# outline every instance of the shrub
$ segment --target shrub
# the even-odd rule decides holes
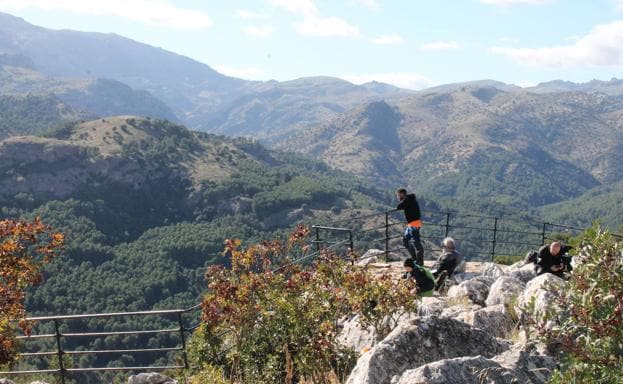
[[[575,269],[564,291],[560,293],[555,305],[555,311],[548,315],[550,324],[554,324],[550,331],[542,335],[545,341],[559,348],[562,365],[559,371],[555,373],[551,381],[555,384],[578,383],[620,383],[623,367],[623,243],[617,242],[606,232],[595,228],[588,231],[583,246],[584,257],[580,265]]]
[[[388,333],[395,324],[395,315],[415,309],[415,300],[411,294],[412,282],[392,280],[388,277],[375,277],[366,269],[358,269],[331,252],[322,251],[317,262],[305,267],[294,261],[296,255],[303,258],[311,258],[303,241],[310,230],[300,225],[284,243],[277,241],[263,242],[241,250],[240,240],[227,241],[226,252],[231,258],[231,269],[211,267],[206,274],[208,290],[202,301],[204,325],[191,343],[197,347],[190,358],[199,363],[218,364],[233,382],[297,382],[326,383],[335,379],[344,380],[350,372],[358,354],[338,344],[339,321],[354,313],[359,315],[362,326],[376,326],[382,334]],[[223,345],[220,355],[211,350],[215,345]],[[214,342],[213,335],[221,335],[222,339]],[[219,356],[227,356],[224,361],[219,361]]]

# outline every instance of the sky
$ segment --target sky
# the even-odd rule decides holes
[[[49,28],[114,33],[187,56],[207,64],[224,74],[254,80],[286,80],[308,76],[336,76],[358,84],[375,80],[410,89],[419,89],[440,84],[485,79],[492,79],[524,86],[557,79],[579,82],[623,76],[623,0],[232,0],[226,1],[204,0],[0,0],[0,11],[22,17],[31,23]]]

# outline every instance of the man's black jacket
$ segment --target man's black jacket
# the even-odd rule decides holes
[[[407,222],[408,223],[412,222],[416,220],[420,220],[421,218],[420,208],[416,198],[415,194],[409,194],[398,204],[397,209],[400,210],[404,210],[405,217]]]

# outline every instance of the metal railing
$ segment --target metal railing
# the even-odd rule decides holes
[[[14,370],[7,372],[0,372],[0,374],[15,375],[54,374],[59,376],[60,382],[64,384],[67,377],[72,374],[83,372],[124,371],[160,371],[170,369],[180,369],[189,368],[186,346],[187,335],[198,327],[199,323],[189,326],[185,326],[184,315],[198,311],[201,307],[197,305],[185,309],[142,311],[55,316],[32,317],[26,318],[28,322],[44,327],[49,322],[52,326],[52,333],[41,333],[16,337],[26,347],[28,342],[53,339],[54,343],[53,349],[30,352],[25,352],[18,354],[21,359],[34,357],[53,358],[57,367],[52,369],[32,369]],[[65,356],[95,355],[93,356],[112,355],[162,354],[171,352],[179,354],[181,364],[172,364],[156,366],[144,366],[100,367],[96,366],[75,368],[70,366],[66,366]],[[142,347],[119,349],[101,349],[97,350],[79,349],[69,349],[65,347],[65,342],[73,339],[90,340],[101,337],[118,336],[157,336],[164,334],[178,334],[179,344],[174,346]],[[138,318],[153,317],[168,318],[176,326],[162,329],[111,331],[104,331],[98,330],[89,332],[65,331],[68,322],[73,322],[94,319],[119,318]]]
[[[520,256],[543,245],[549,241],[558,240],[562,237],[579,235],[585,228],[525,219],[500,217],[457,212],[424,211],[422,217],[424,225],[421,231],[421,236],[427,256],[440,250],[439,243],[445,237],[452,236],[458,243],[461,251],[467,260],[494,260],[499,256]],[[406,250],[402,242],[405,223],[400,210],[391,210],[383,212],[368,214],[312,226],[315,233],[314,243],[318,249],[324,244],[333,244],[338,240],[347,241],[350,249],[359,252],[374,248],[382,250],[387,260],[390,254]],[[613,234],[613,236],[623,238],[621,235]]]
[[[198,304],[189,308],[181,309],[123,312],[53,316],[31,317],[25,319],[30,323],[44,327],[49,325],[50,332],[16,336],[27,350],[27,343],[48,340],[54,341],[49,349],[30,352],[22,352],[18,354],[18,362],[30,358],[51,358],[57,367],[46,369],[29,368],[0,372],[0,375],[15,376],[41,374],[58,375],[60,383],[64,384],[68,378],[75,374],[114,371],[133,371],[137,372],[170,370],[191,368],[187,352],[187,338],[189,334],[198,328],[200,324],[198,320],[191,326],[184,325],[189,321],[183,317],[199,312],[202,305]],[[124,355],[143,356],[147,354],[162,354],[165,353],[177,353],[180,364],[153,365],[115,366],[92,366],[75,368],[65,365],[65,356],[91,355],[101,357],[105,355]],[[117,336],[156,336],[164,334],[173,334],[178,335],[179,344],[174,346],[162,346],[146,348],[102,349],[88,349],[66,348],[65,341],[76,339],[84,341],[80,346],[84,348],[89,345],[88,341],[95,338]],[[145,329],[114,331],[91,330],[87,331],[67,331],[63,329],[66,323],[87,320],[97,320],[113,318],[154,318],[152,317],[168,318],[175,326],[159,329]],[[334,250],[339,254],[340,250],[352,245],[352,241],[338,241],[324,248],[319,245],[316,251],[304,254],[273,269],[274,273],[292,264],[308,262],[318,257],[323,250]],[[225,336],[228,332],[224,332],[219,336]]]
[[[72,375],[79,373],[117,371],[155,371],[190,368],[187,352],[187,336],[200,325],[197,315],[202,306],[196,305],[190,308],[180,309],[36,317],[27,318],[32,323],[47,326],[48,332],[18,337],[28,352],[19,353],[21,360],[32,358],[52,358],[57,367],[46,369],[26,369],[0,372],[1,375],[17,375],[50,374],[58,375],[62,384]],[[550,240],[558,239],[561,233],[579,234],[584,228],[549,223],[452,212],[424,211],[422,237],[427,251],[438,251],[437,243],[445,237],[452,236],[458,241],[466,258],[476,260],[486,258],[493,260],[497,256],[517,256],[530,249],[541,246]],[[404,220],[398,210],[392,210],[340,220],[324,225],[313,225],[315,250],[274,269],[274,273],[293,263],[302,263],[315,259],[324,250],[345,251],[345,256],[350,257],[352,252],[379,247],[387,258],[391,254],[405,249],[402,243]],[[166,354],[170,357],[175,353],[178,362],[161,365],[104,366],[72,367],[65,364],[64,356],[91,355],[97,357],[112,355],[144,356],[148,354]],[[173,325],[167,328],[112,331],[95,328],[79,331],[69,329],[68,323],[111,318],[152,318],[168,319]],[[139,345],[132,345],[128,348],[88,349],[89,342],[96,338],[120,336],[157,336],[166,334],[177,335],[178,344],[171,346],[144,347]],[[28,350],[26,343],[51,339],[46,350]],[[66,342],[72,340],[82,341],[79,346],[67,347]],[[195,324],[188,326],[184,325],[194,313]],[[144,321],[138,323],[144,328]]]

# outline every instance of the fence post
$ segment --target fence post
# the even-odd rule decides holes
[[[319,229],[318,227],[314,227],[315,229],[315,235],[316,245],[317,251],[320,251],[320,238]]]
[[[449,233],[450,221],[450,212],[447,212],[446,215],[445,232],[444,237],[448,237]]]
[[[498,222],[498,218],[496,217],[495,216],[494,221],[493,235],[492,246],[491,256],[491,260],[493,263],[495,259],[496,245],[497,238]]]
[[[352,230],[350,230],[348,231],[349,237],[349,241],[350,251],[353,252],[354,252],[354,246]]]
[[[189,367],[188,359],[187,354],[186,347],[185,332],[186,330],[183,325],[182,312],[178,312],[178,320],[181,339],[182,347],[182,354],[184,365],[184,366],[187,370]]]
[[[55,335],[56,342],[57,346],[57,354],[59,367],[59,371],[61,379],[61,384],[65,384],[65,371],[63,361],[63,353],[61,341],[61,335],[59,327],[58,319],[54,319]]]
[[[389,211],[385,212],[385,260],[387,261],[389,258]]]
[[[546,237],[546,232],[548,223],[546,222],[543,223],[542,232],[542,244],[540,245],[545,245]]]

